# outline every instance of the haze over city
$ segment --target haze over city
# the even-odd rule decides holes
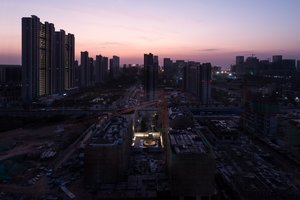
[[[1,28],[0,37],[0,63],[21,64],[21,27],[20,18],[24,16],[36,15],[40,17],[42,21],[47,21],[54,24],[57,30],[62,29],[74,34],[76,42],[75,57],[79,61],[81,51],[87,50],[93,56],[100,54],[111,56],[116,54],[122,57],[121,63],[143,63],[143,52],[154,52],[162,58],[169,57],[176,59],[194,60],[202,62],[212,62],[212,64],[227,67],[234,63],[235,55],[243,55],[247,56],[254,54],[259,58],[267,59],[276,54],[280,54],[287,58],[294,58],[299,59],[300,29],[295,23],[300,17],[299,9],[300,2],[296,0],[282,1],[283,0],[263,1],[256,0],[246,1],[231,0],[227,1],[215,0],[211,1],[205,0],[191,0],[185,1],[173,0],[157,1],[159,0],[147,1],[130,0],[124,1],[111,1],[107,0],[95,1],[59,0],[48,1],[28,0],[24,1],[10,0],[0,0],[0,24]]]
[[[0,200],[67,200],[71,199],[86,200],[128,199],[133,200],[283,200],[300,200],[300,28],[297,23],[300,18],[300,0],[264,0],[108,0],[0,0]]]

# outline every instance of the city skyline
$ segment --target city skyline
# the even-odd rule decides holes
[[[42,22],[47,21],[54,24],[56,30],[63,29],[74,34],[76,38],[75,57],[80,60],[80,51],[88,51],[92,57],[101,54],[110,57],[117,55],[122,58],[122,63],[134,63],[143,64],[143,52],[152,52],[159,55],[159,58],[170,57],[175,60],[177,59],[194,60],[202,62],[212,62],[212,64],[227,67],[234,62],[236,55],[249,56],[254,53],[260,58],[267,59],[276,54],[281,54],[286,58],[300,59],[299,37],[300,29],[293,24],[300,16],[297,10],[300,2],[294,0],[286,2],[277,0],[270,2],[266,1],[255,3],[259,1],[240,2],[233,0],[224,2],[220,1],[153,1],[149,2],[141,1],[116,1],[112,2],[106,1],[91,1],[82,3],[78,1],[46,2],[31,0],[24,2],[3,0],[1,4],[1,19],[0,26],[5,27],[0,34],[1,41],[0,52],[0,63],[7,64],[21,64],[21,28],[20,19],[24,16],[38,15]]]

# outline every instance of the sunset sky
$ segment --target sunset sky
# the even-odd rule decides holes
[[[76,58],[79,59],[80,51],[88,51],[93,58],[97,53],[110,57],[115,54],[121,57],[121,63],[143,63],[143,53],[153,52],[161,58],[170,57],[174,60],[178,59],[195,60],[203,62],[212,62],[212,64],[227,67],[234,62],[236,55],[250,56],[253,52],[260,59],[270,58],[274,54],[282,54],[286,58],[300,59],[300,0],[295,0],[85,0],[0,0],[0,64],[21,64],[21,18],[36,15],[43,21],[54,23],[56,30],[63,29],[67,32],[75,34],[76,46]]]

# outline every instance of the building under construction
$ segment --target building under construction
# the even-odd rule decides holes
[[[102,183],[114,183],[119,181],[126,177],[128,168],[128,164],[129,152],[132,139],[132,132],[131,125],[126,118],[122,117],[114,117],[104,122],[101,126],[96,128],[91,136],[85,149],[85,181],[87,185],[99,186]]]
[[[214,194],[215,188],[214,176],[215,174],[215,162],[213,153],[210,146],[206,140],[198,131],[192,130],[171,130],[168,135],[169,145],[168,158],[169,178],[170,176],[172,195],[181,198],[191,197],[202,198],[209,198]]]

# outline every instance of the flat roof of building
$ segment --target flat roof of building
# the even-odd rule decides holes
[[[123,117],[119,116],[106,120],[100,127],[96,127],[93,131],[93,133],[91,137],[89,145],[116,145],[121,144],[123,143],[123,139],[126,134],[128,131],[128,121]]]
[[[220,120],[209,120],[208,125],[208,126],[217,136],[230,135],[238,135],[238,123],[236,120],[228,119],[224,119]]]
[[[201,154],[208,153],[210,148],[209,147],[199,132],[194,130],[170,130],[169,133],[170,144],[173,152],[177,154]]]

